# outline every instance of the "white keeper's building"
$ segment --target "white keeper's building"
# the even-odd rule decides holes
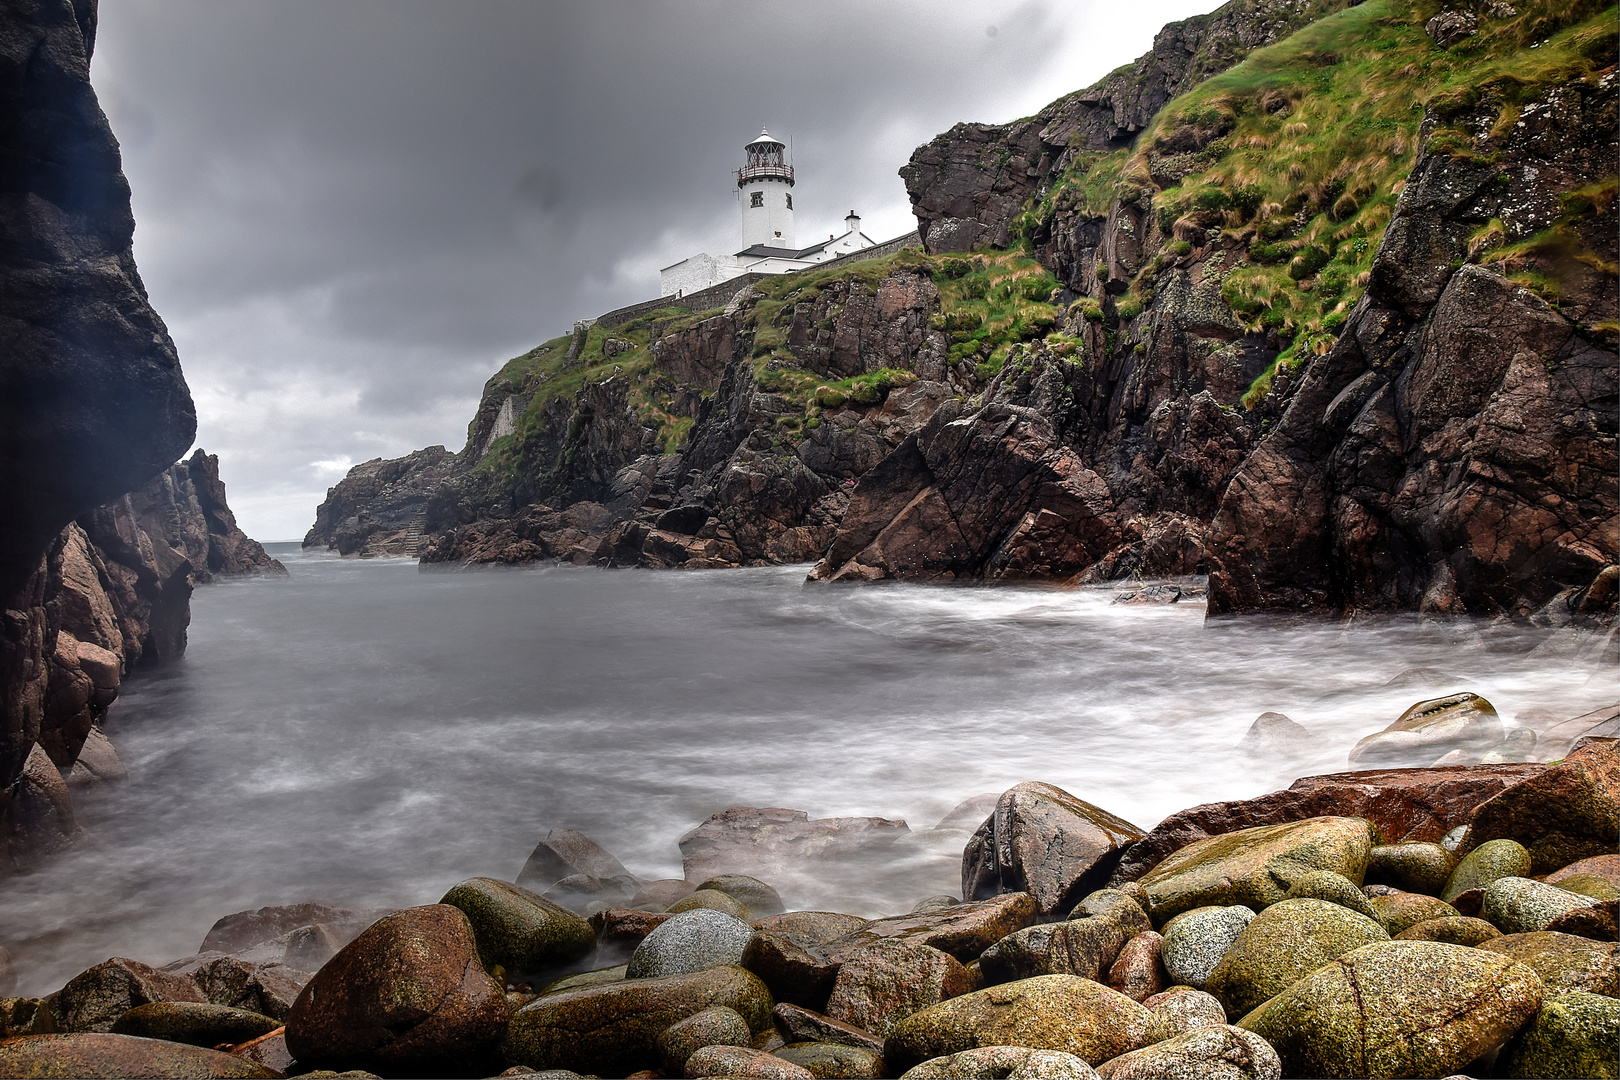
[[[860,229],[860,219],[853,210],[844,218],[845,232],[805,248],[796,246],[793,203],[794,167],[783,158],[786,145],[763,130],[759,137],[745,145],[746,163],[737,170],[736,181],[741,208],[743,249],[730,257],[700,253],[660,270],[661,296],[675,297],[712,286],[746,273],[788,273],[875,245]]]

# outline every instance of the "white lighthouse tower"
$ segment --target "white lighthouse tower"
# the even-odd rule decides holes
[[[745,274],[782,274],[804,269],[875,245],[860,229],[861,221],[852,209],[843,220],[844,234],[829,233],[827,239],[804,248],[797,247],[794,226],[793,188],[795,183],[793,166],[783,157],[786,145],[763,130],[759,136],[745,145],[746,163],[736,171],[736,185],[742,205],[742,250],[726,257],[701,252],[660,270],[661,295],[679,298],[717,286]]]
[[[737,171],[737,185],[741,192],[743,221],[743,243],[745,248],[764,247],[797,251],[794,237],[792,189],[794,185],[793,167],[784,158],[785,145],[762,129],[761,134],[745,146],[746,164]]]

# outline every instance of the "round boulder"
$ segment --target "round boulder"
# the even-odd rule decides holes
[[[1339,905],[1373,920],[1378,921],[1378,914],[1360,887],[1341,875],[1331,871],[1316,871],[1304,875],[1293,882],[1283,899],[1309,898],[1321,900]]]
[[[12,1078],[119,1077],[164,1080],[198,1077],[220,1078],[273,1078],[282,1075],[255,1062],[218,1051],[175,1042],[109,1033],[73,1033],[24,1036],[0,1041],[0,1076]]]
[[[480,964],[472,926],[462,910],[445,904],[402,910],[379,920],[336,954],[304,987],[287,1016],[286,1044],[290,1053],[302,1064],[386,1072],[426,1072],[465,1068],[468,1061],[478,1060],[499,1041],[509,1013],[503,989]]]
[[[1370,884],[1388,884],[1405,891],[1436,895],[1444,888],[1458,862],[1457,858],[1437,842],[1408,842],[1374,847],[1370,852],[1366,880]]]
[[[1549,998],[1528,1026],[1509,1042],[1497,1059],[1497,1075],[1530,1078],[1599,1077],[1610,1078],[1620,1077],[1620,1063],[1616,1049],[1620,1044],[1620,1001],[1610,997],[1580,991]]]
[[[1593,906],[1598,901],[1533,879],[1521,877],[1503,877],[1495,880],[1485,887],[1480,916],[1506,933],[1530,933],[1545,930],[1554,919],[1568,912]]]
[[[1156,1043],[1105,1062],[1096,1071],[1103,1080],[1281,1080],[1281,1062],[1275,1050],[1260,1036],[1235,1026],[1222,1025],[1206,1027]]]
[[[112,958],[78,974],[60,990],[42,1002],[32,1030],[39,1032],[109,1032],[117,1020],[132,1008],[151,1002],[166,1001],[205,1002],[205,995],[191,977],[155,969],[140,962],[123,958]]]
[[[1392,892],[1372,897],[1368,899],[1375,912],[1375,917],[1391,936],[1396,936],[1417,923],[1436,919],[1460,916],[1460,912],[1449,904],[1434,897],[1416,893]]]
[[[698,1050],[707,1046],[721,1045],[745,1047],[750,1046],[752,1035],[747,1021],[732,1008],[717,1005],[708,1007],[677,1021],[657,1036],[656,1045],[664,1072],[668,1075],[683,1075],[687,1060]]]
[[[745,903],[726,893],[712,889],[702,889],[694,892],[670,905],[666,910],[674,915],[696,910],[708,910],[724,913],[744,922],[750,922],[756,917]]]
[[[1419,940],[1436,941],[1472,947],[1501,936],[1501,931],[1485,920],[1462,916],[1452,916],[1425,920],[1408,927],[1395,937],[1401,940]]]
[[[1091,1063],[1106,1060],[1142,1046],[1153,1016],[1140,1004],[1096,982],[1072,975],[1046,975],[991,987],[932,1006],[901,1021],[885,1043],[885,1055],[891,1067],[902,1070],[926,1060],[984,1046],[1015,1046],[1064,1051]]]
[[[1162,961],[1162,936],[1154,931],[1149,930],[1137,934],[1125,943],[1106,974],[1105,984],[1140,1002],[1163,990],[1170,982]]]
[[[1221,1002],[1228,1016],[1240,1017],[1331,960],[1363,945],[1390,940],[1383,927],[1372,919],[1331,902],[1316,899],[1302,898],[1281,901],[1260,913],[1235,940],[1209,978],[1206,989]]]
[[[1178,991],[1167,992],[1148,999],[1143,1004],[1149,1008],[1152,1016],[1146,1039],[1148,1043],[1156,1043],[1207,1027],[1226,1025],[1229,1019],[1219,1000],[1206,992],[1184,988]]]
[[[1226,907],[1203,907],[1184,912],[1164,925],[1161,957],[1168,976],[1175,983],[1202,989],[1230,946],[1256,916],[1251,908],[1240,904]]]
[[[1548,931],[1534,933],[1503,935],[1484,942],[1477,947],[1520,961],[1535,970],[1549,996],[1578,991],[1584,991],[1620,998],[1620,966],[1617,962],[1617,945],[1613,942],[1600,942],[1577,936]]]
[[[225,1043],[235,1044],[249,1041],[283,1026],[278,1020],[249,1011],[210,1003],[180,1002],[154,1002],[136,1007],[125,1013],[111,1028],[114,1033],[179,1042],[197,1046],[213,1047]]]
[[[985,1046],[922,1062],[902,1074],[901,1080],[1001,1080],[1005,1078],[1039,1077],[1045,1080],[1094,1080],[1098,1075],[1087,1062],[1070,1053],[1017,1046]]]
[[[716,891],[732,897],[747,907],[755,920],[784,913],[785,906],[776,890],[768,883],[746,875],[726,874],[709,878],[697,886],[697,892]]]
[[[1508,1038],[1536,1012],[1542,996],[1541,982],[1531,968],[1484,950],[1434,942],[1388,941],[1361,946],[1312,972],[1239,1021],[1239,1026],[1263,1036],[1279,1053],[1284,1076],[1385,1078],[1451,1075]]]
[[[1522,845],[1511,839],[1498,839],[1481,844],[1463,858],[1452,873],[1440,894],[1440,899],[1449,903],[1463,893],[1475,889],[1481,889],[1497,878],[1511,876],[1524,877],[1530,874],[1532,863],[1530,853]]]
[[[720,965],[740,963],[753,931],[749,924],[731,914],[706,908],[696,908],[676,914],[649,933],[636,948],[627,966],[626,979],[657,978],[699,971]]]
[[[724,1080],[814,1080],[814,1075],[807,1070],[768,1052],[747,1047],[717,1045],[699,1049],[688,1060],[684,1076],[698,1078],[720,1078]]]
[[[439,902],[462,910],[472,927],[481,961],[486,968],[500,966],[511,972],[531,972],[572,962],[588,954],[595,945],[595,932],[588,922],[573,912],[522,887],[498,879],[473,877],[452,887]]]
[[[796,1042],[780,1047],[773,1051],[776,1056],[805,1069],[820,1080],[869,1080],[887,1075],[881,1055],[869,1049],[824,1042]]]

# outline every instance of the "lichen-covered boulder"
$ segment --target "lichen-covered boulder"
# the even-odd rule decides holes
[[[1207,1027],[1226,1025],[1229,1019],[1219,1000],[1206,992],[1183,988],[1147,999],[1144,1003],[1152,1017],[1145,1042],[1156,1043]]]
[[[1328,901],[1304,898],[1282,901],[1262,911],[1235,940],[1209,978],[1205,989],[1220,1000],[1228,1016],[1240,1017],[1331,960],[1364,945],[1390,939],[1383,927],[1372,919]]]
[[[666,910],[674,915],[695,910],[710,910],[724,913],[744,922],[750,922],[756,917],[746,904],[724,892],[712,889],[700,889],[672,904]]]
[[[1376,921],[1379,915],[1359,886],[1341,875],[1331,871],[1317,871],[1306,874],[1292,883],[1283,899],[1311,898],[1337,904]]]
[[[56,1078],[107,1077],[142,1078],[146,1080],[188,1080],[193,1077],[226,1078],[274,1078],[282,1075],[246,1058],[182,1043],[111,1033],[70,1033],[23,1036],[0,1041],[0,1076],[22,1080]]]
[[[696,1078],[718,1078],[722,1080],[814,1080],[814,1074],[803,1068],[763,1050],[725,1045],[717,1045],[699,1049],[688,1060],[684,1076]]]
[[[720,1004],[740,1014],[754,1033],[768,1029],[773,1002],[763,983],[741,967],[727,965],[670,977],[635,979],[543,996],[518,1010],[512,1017],[499,1053],[508,1065],[541,1069],[570,1069],[585,1075],[622,1076],[659,1066],[656,1037],[678,1021],[709,1007]]]
[[[1152,923],[1136,901],[1116,890],[1106,889],[1090,893],[1063,922],[1041,924],[1017,930],[993,944],[978,959],[988,980],[1004,982],[1048,974],[1074,974],[1100,982],[1126,942],[1136,935],[1152,929]]]
[[[1039,919],[1049,920],[1067,913],[1081,898],[1106,884],[1125,847],[1146,835],[1133,824],[1049,784],[1026,781],[1002,794],[989,818],[975,832],[962,853],[962,897],[968,900],[980,900],[1004,893],[1025,892],[1034,899]]]
[[[304,1066],[419,1073],[459,1068],[482,1058],[499,1040],[509,1012],[503,989],[481,966],[471,923],[459,907],[432,905],[402,910],[379,920],[336,954],[306,985],[287,1016],[286,1041],[289,1052]]]
[[[1100,1080],[1281,1080],[1281,1063],[1277,1053],[1263,1038],[1249,1031],[1231,1025],[1207,1026],[1120,1056],[1100,1065],[1097,1070]]]
[[[694,908],[677,914],[650,932],[637,947],[628,962],[626,975],[627,979],[658,978],[703,970],[717,965],[739,964],[754,932],[750,924],[724,912],[703,908]]]
[[[1478,948],[1498,953],[1528,965],[1539,975],[1548,996],[1578,991],[1582,991],[1620,998],[1620,965],[1617,961],[1617,945],[1613,942],[1600,942],[1577,936],[1548,931],[1500,936],[1481,943]]]
[[[276,1019],[245,1010],[209,1003],[183,1002],[152,1002],[134,1008],[124,1014],[112,1027],[113,1033],[185,1043],[198,1046],[213,1047],[225,1043],[235,1044],[249,1041],[283,1026]]]
[[[1462,693],[1415,703],[1385,729],[1361,739],[1350,752],[1349,761],[1364,768],[1426,766],[1455,749],[1479,755],[1503,740],[1503,725],[1493,706],[1486,700],[1472,693]]]
[[[1519,842],[1531,855],[1532,867],[1520,876],[1548,874],[1579,859],[1613,853],[1620,844],[1620,743],[1603,739],[1576,750],[1558,764],[1512,786],[1477,807],[1469,822],[1468,842],[1473,845],[1504,838]]]
[[[1613,998],[1585,992],[1573,992],[1547,998],[1533,1020],[1508,1043],[1497,1058],[1496,1071],[1500,1076],[1530,1078],[1620,1078],[1620,1002]]]
[[[1368,944],[1339,957],[1300,980],[1239,1021],[1239,1026],[1263,1036],[1278,1052],[1285,1076],[1384,1078],[1451,1075],[1509,1037],[1535,1013],[1542,999],[1541,981],[1529,967],[1484,950],[1433,942],[1390,941]]]
[[[1483,888],[1497,878],[1512,876],[1528,876],[1531,871],[1532,861],[1529,851],[1512,839],[1498,839],[1481,844],[1464,856],[1450,876],[1439,895],[1440,899],[1449,903],[1465,892]]]
[[[1138,881],[1146,897],[1148,913],[1158,927],[1174,916],[1195,907],[1243,905],[1259,910],[1282,899],[1295,881],[1314,870],[1332,870],[1360,886],[1372,844],[1372,827],[1364,818],[1318,817],[1281,824],[1257,827],[1200,839],[1171,854]]]
[[[1019,1046],[985,1046],[921,1062],[901,1075],[901,1080],[1002,1080],[1006,1078],[1040,1078],[1044,1080],[1094,1080],[1099,1074],[1084,1060],[1070,1053]]]
[[[866,920],[853,916],[823,912],[793,912],[758,920],[754,925],[754,933],[744,951],[742,965],[760,977],[778,1002],[788,1002],[818,1011],[824,1009],[839,967],[839,961],[820,952],[819,946],[846,937],[866,925]]]
[[[1506,933],[1528,933],[1546,930],[1554,919],[1568,912],[1593,906],[1597,902],[1590,898],[1532,879],[1520,877],[1504,877],[1495,880],[1485,887],[1480,916]]]
[[[517,885],[491,878],[471,878],[452,887],[439,902],[460,909],[471,923],[481,962],[490,969],[498,965],[510,972],[530,972],[573,962],[589,953],[595,946],[595,932],[587,921],[561,906]]]
[[[718,891],[734,898],[746,906],[755,920],[782,914],[786,907],[774,887],[759,879],[747,875],[725,874],[712,877],[700,883],[696,891]]]
[[[688,1058],[699,1049],[711,1045],[751,1046],[752,1034],[748,1022],[735,1010],[725,1006],[716,1005],[703,1009],[672,1024],[656,1037],[656,1046],[665,1075],[683,1075]]]
[[[1376,918],[1391,936],[1397,936],[1413,925],[1430,920],[1460,916],[1460,912],[1449,904],[1434,897],[1416,893],[1395,892],[1371,897],[1368,901],[1376,914]]]
[[[874,1080],[887,1074],[881,1054],[868,1049],[824,1042],[798,1042],[785,1045],[773,1051],[776,1056],[804,1069],[819,1080]]]
[[[1394,937],[1401,940],[1419,940],[1436,941],[1472,947],[1501,936],[1501,931],[1485,920],[1462,916],[1451,916],[1424,920],[1406,928]]]
[[[826,1015],[886,1038],[903,1019],[921,1010],[975,989],[967,969],[954,957],[931,947],[897,939],[863,947],[844,957],[827,1004]]]
[[[1241,904],[1224,907],[1215,906],[1195,908],[1175,916],[1164,925],[1161,955],[1169,978],[1176,984],[1202,989],[1230,946],[1256,916],[1254,910]]]
[[[1437,842],[1407,842],[1376,846],[1371,850],[1365,879],[1367,884],[1386,884],[1405,891],[1436,895],[1444,888],[1458,862],[1457,857]]]
[[[1072,975],[1048,975],[990,987],[932,1006],[902,1021],[885,1043],[885,1055],[891,1067],[902,1071],[923,1061],[983,1046],[1016,1046],[1065,1051],[1090,1063],[1103,1061],[1142,1046],[1152,1017],[1144,1006],[1098,983]]]

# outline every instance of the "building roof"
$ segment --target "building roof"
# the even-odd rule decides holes
[[[760,244],[755,245],[736,253],[736,257],[765,258],[775,257],[780,258],[804,258],[823,250],[833,240],[829,240],[801,249],[793,249],[776,247]]]
[[[770,135],[768,131],[762,127],[762,131],[758,137],[745,144],[745,148],[761,143],[770,143],[779,146],[786,146],[781,141],[776,139]]]

